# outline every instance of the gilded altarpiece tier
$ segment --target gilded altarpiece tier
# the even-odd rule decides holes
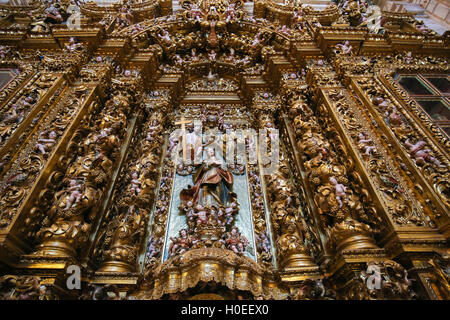
[[[99,5],[95,2],[60,1],[54,3],[37,1],[19,6],[0,4],[0,299],[37,300],[72,299],[258,299],[321,300],[450,299],[448,246],[450,193],[449,164],[449,36],[432,30],[409,14],[382,11],[375,1],[333,2],[321,9],[297,1],[281,4],[268,0],[243,1],[227,0],[173,2],[156,0]],[[80,275],[80,288],[69,287],[67,278],[75,269]]]

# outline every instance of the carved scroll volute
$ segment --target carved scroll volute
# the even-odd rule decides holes
[[[330,247],[338,251],[364,249],[373,249],[378,248],[374,242],[371,226],[362,219],[366,210],[360,202],[360,196],[357,191],[349,182],[347,163],[342,162],[336,152],[343,152],[337,143],[328,140],[312,111],[306,104],[301,102],[297,103],[294,102],[291,106],[290,114],[295,116],[293,124],[296,135],[297,147],[300,153],[307,178],[307,183],[314,197],[314,201],[320,217],[322,227],[329,236],[330,240]]]
[[[275,235],[274,239],[277,246],[277,258],[282,268],[286,271],[294,271],[306,268],[312,268],[317,267],[305,242],[305,229],[300,214],[300,205],[297,193],[289,178],[289,167],[283,153],[280,151],[280,156],[278,168],[275,172],[265,176],[266,187],[268,196],[269,206],[271,212],[273,227]],[[274,121],[272,115],[265,114],[261,112],[259,115],[259,128],[274,128]]]
[[[69,257],[76,257],[78,249],[82,247],[88,239],[98,209],[98,205],[110,180],[111,171],[118,156],[120,148],[127,126],[127,114],[130,108],[130,97],[122,92],[114,92],[111,99],[107,101],[101,112],[89,123],[84,124],[86,134],[75,150],[66,155],[68,160],[60,169],[63,174],[63,178],[51,187],[53,196],[49,205],[50,209],[44,222],[44,226],[37,232],[36,237],[40,242],[34,255]]]

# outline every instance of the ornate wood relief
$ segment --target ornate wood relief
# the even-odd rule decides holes
[[[183,1],[179,12],[173,12],[170,1],[155,0],[119,5],[80,4],[80,19],[69,20],[67,1],[55,7],[39,1],[20,7],[0,5],[0,70],[16,70],[13,78],[7,77],[0,94],[0,264],[6,273],[0,277],[0,299],[158,299],[243,297],[253,299],[448,299],[449,173],[448,136],[431,121],[418,104],[395,80],[397,74],[448,74],[448,38],[430,30],[407,14],[386,12],[351,1],[347,6],[332,4],[320,12],[297,2],[282,5],[269,0],[257,0],[251,13],[241,1]],[[67,267],[75,265],[82,274],[82,290],[69,290],[65,284]],[[245,152],[229,162],[226,153],[239,144]],[[205,153],[200,163],[188,164],[179,161]],[[195,122],[202,124],[201,134],[216,128],[216,135],[197,135]],[[214,149],[219,140],[225,143],[223,148]],[[375,13],[377,20],[366,19]]]

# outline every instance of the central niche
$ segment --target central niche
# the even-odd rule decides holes
[[[241,111],[241,105],[207,105],[205,106],[182,106],[184,115],[180,117],[178,123],[185,127],[185,150],[183,153],[183,130],[179,130],[169,138],[168,153],[173,162],[173,179],[168,222],[163,255],[163,260],[196,248],[211,247],[224,248],[256,260],[254,229],[252,219],[252,212],[246,159],[237,160],[236,156],[230,161],[227,148],[237,146],[237,140],[231,141],[231,135],[225,135],[235,129],[245,130],[249,121],[243,121],[246,117]]]
[[[256,56],[254,61],[247,55],[240,59],[242,53],[235,53],[234,49],[206,53],[192,49],[175,54],[175,63],[162,65],[160,69],[164,75],[159,88],[163,88],[175,78],[182,78],[182,88],[177,88],[175,100],[178,105],[168,116],[170,131],[165,138],[165,153],[161,168],[161,179],[150,218],[149,235],[145,257],[145,269],[149,271],[159,264],[181,255],[191,250],[205,248],[218,248],[232,251],[236,254],[267,266],[276,264],[270,222],[270,216],[265,194],[259,161],[248,161],[248,149],[254,149],[252,160],[259,158],[256,151],[260,136],[256,136],[255,128],[259,128],[255,121],[254,115],[244,103],[248,97],[241,96],[242,77],[235,78],[237,72],[260,80],[263,68]],[[236,148],[244,148],[244,157],[238,160],[237,154],[230,162],[227,155],[233,140]],[[245,131],[243,140],[235,136],[228,138],[227,132]],[[183,159],[193,160],[199,156],[203,160],[190,164],[185,164]],[[183,127],[185,133],[172,134],[174,130],[182,131]],[[248,132],[253,133],[253,138],[249,138]],[[265,134],[265,141],[272,136]],[[210,130],[216,130],[215,134],[210,134]],[[185,142],[187,151],[183,152]],[[201,127],[199,132],[195,126]]]

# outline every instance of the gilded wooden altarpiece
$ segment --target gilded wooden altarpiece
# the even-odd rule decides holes
[[[396,79],[398,74],[431,74],[449,78],[449,36],[424,30],[410,14],[384,12],[383,33],[359,22],[366,9],[353,2],[345,10],[333,3],[321,12],[299,2],[282,5],[268,0],[255,0],[250,14],[241,0],[184,1],[175,13],[171,1],[155,0],[99,5],[94,2],[79,3],[75,26],[68,12],[71,1],[60,0],[56,7],[37,0],[21,7],[0,4],[0,298],[9,299],[190,299],[213,293],[224,299],[449,299],[449,254],[448,250],[450,191],[449,137]],[[225,166],[179,164],[179,147],[193,137],[196,124],[223,134],[230,130],[278,130],[274,140],[270,134],[257,141],[244,139],[244,145],[268,143],[267,147],[279,146],[276,170],[269,170],[260,151],[255,162],[234,160]],[[66,283],[68,266],[80,267],[82,289],[69,289]],[[380,287],[367,286],[375,267],[380,280]],[[212,148],[205,148],[209,158],[220,157]],[[201,183],[212,176],[221,182]],[[172,133],[181,127],[185,129],[180,137]],[[213,145],[207,136],[200,144]]]

